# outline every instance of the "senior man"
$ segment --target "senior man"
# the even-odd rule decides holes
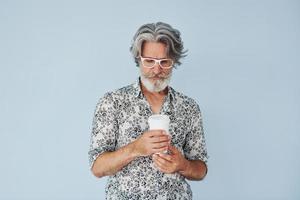
[[[96,177],[109,176],[106,187],[106,199],[118,200],[133,199],[151,200],[156,199],[192,199],[192,192],[190,186],[186,180],[201,180],[207,175],[207,154],[200,110],[195,100],[173,89],[169,84],[174,66],[179,66],[181,58],[185,56],[185,53],[179,31],[165,23],[159,22],[142,25],[134,36],[130,50],[136,63],[140,70],[140,76],[135,83],[105,94],[99,101],[96,107],[94,116],[89,154],[91,170]],[[163,130],[149,130],[148,118],[154,114],[163,114],[169,116],[170,122],[168,134]]]

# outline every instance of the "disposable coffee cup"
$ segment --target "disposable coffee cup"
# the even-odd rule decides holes
[[[166,133],[170,136],[169,132],[169,128],[170,120],[168,116],[167,115],[155,114],[156,115],[151,115],[148,120],[149,125],[149,129],[152,130],[162,130],[166,131]],[[165,153],[167,153],[167,151],[162,152]]]

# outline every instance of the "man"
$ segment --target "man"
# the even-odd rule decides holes
[[[169,84],[173,67],[181,64],[180,59],[184,56],[183,43],[180,36],[180,32],[165,23],[160,22],[142,25],[135,35],[130,49],[137,65],[140,69],[140,77],[135,83],[112,92],[106,93],[99,101],[96,108],[94,117],[91,140],[91,145],[89,153],[91,170],[96,177],[109,176],[106,188],[106,198],[115,200],[128,199],[141,199],[145,200],[160,199],[192,199],[192,191],[186,180],[200,180],[204,178],[207,172],[207,154],[200,110],[198,104],[192,99],[174,90]],[[164,114],[169,116],[170,121],[169,136],[164,130],[149,130],[148,119],[152,114]],[[167,149],[169,153],[164,153]]]

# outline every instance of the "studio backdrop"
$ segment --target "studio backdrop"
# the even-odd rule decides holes
[[[29,200],[104,199],[106,178],[99,179],[93,176],[88,165],[88,154],[93,114],[97,102],[104,94],[134,82],[140,73],[129,51],[131,40],[137,28],[146,23],[162,21],[170,24],[181,32],[185,47],[188,51],[180,66],[174,71],[171,83],[172,87],[195,99],[201,108],[209,158],[208,163],[208,173],[204,181],[190,181],[194,199],[219,200],[254,200],[279,199],[296,200],[300,199],[300,162],[299,158],[300,150],[300,62],[299,58],[300,46],[300,3],[296,0],[268,0],[158,1],[118,0],[102,1],[82,1],[60,0],[42,1],[0,0],[0,199],[21,200]]]

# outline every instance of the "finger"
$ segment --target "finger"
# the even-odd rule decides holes
[[[168,148],[169,143],[167,142],[163,142],[159,143],[156,143],[152,144],[152,149],[167,148]]]
[[[166,135],[166,131],[161,129],[156,129],[158,130],[152,130],[148,131],[148,133],[150,137],[161,136]]]
[[[166,166],[154,156],[153,155],[153,160],[154,164],[155,164],[161,168],[164,169],[166,168]]]
[[[168,149],[168,147],[161,147],[163,148],[152,149],[153,154],[154,154],[167,151]]]
[[[160,166],[156,163],[154,161],[154,166],[160,171],[164,173],[167,173],[167,169],[164,168]]]
[[[161,153],[160,153],[157,155],[161,158],[166,160],[170,162],[173,162],[174,159],[173,156],[167,154]]]
[[[157,154],[154,154],[153,157],[154,161],[155,161],[160,164],[162,165],[160,166],[166,166],[171,164],[171,162],[161,157]]]
[[[161,164],[162,163],[158,163],[157,161],[154,161],[154,166],[160,171],[164,173],[171,173],[171,169],[170,171],[169,167],[166,166]]]
[[[157,136],[151,137],[151,141],[152,143],[165,142],[170,142],[170,138],[171,139],[169,135],[159,135],[161,136]]]
[[[169,145],[168,148],[172,154],[175,154],[179,152],[179,151],[175,146]]]

